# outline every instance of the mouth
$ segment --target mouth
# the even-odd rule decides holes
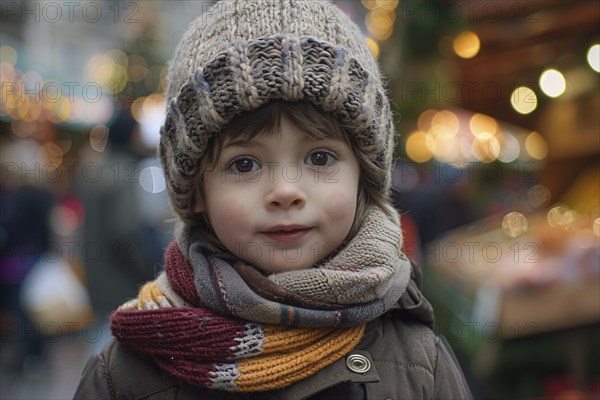
[[[304,226],[298,225],[280,225],[269,228],[265,231],[259,232],[266,236],[273,241],[278,242],[283,244],[290,243],[298,242],[303,238],[310,232],[312,228]]]

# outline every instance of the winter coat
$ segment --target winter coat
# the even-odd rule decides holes
[[[307,399],[319,400],[424,399],[472,399],[471,395],[459,365],[450,347],[444,338],[435,334],[433,330],[433,312],[431,306],[419,291],[420,277],[419,268],[414,268],[409,286],[395,309],[368,324],[363,337],[357,348],[341,359],[312,376],[283,389],[257,393],[234,393],[205,389],[188,384],[166,374],[151,361],[131,352],[115,341],[110,342],[99,355],[92,356],[85,367],[74,399],[143,399],[147,400],[170,399],[213,399],[217,400],[250,399],[296,400]]]

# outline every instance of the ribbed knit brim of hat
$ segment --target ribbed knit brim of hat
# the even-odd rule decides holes
[[[384,193],[390,188],[394,132],[390,109],[377,63],[360,30],[347,15],[330,2],[322,0],[232,0],[217,3],[193,22],[181,41],[169,68],[167,94],[167,114],[161,133],[159,156],[165,172],[167,187],[173,208],[184,221],[193,219],[192,200],[201,164],[211,137],[241,112],[253,110],[273,100],[295,101],[308,100],[324,112],[332,113],[349,134],[355,149],[361,152],[381,170],[381,178],[371,183]]]

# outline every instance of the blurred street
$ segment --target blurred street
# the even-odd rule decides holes
[[[56,400],[71,399],[79,380],[79,376],[87,360],[91,345],[82,335],[73,333],[72,337],[66,336],[51,339],[43,344],[45,357],[41,358],[30,356],[25,359],[20,369],[16,370],[16,366],[10,366],[11,359],[14,355],[14,348],[1,346],[0,366],[0,399],[5,400],[27,399],[32,400]]]

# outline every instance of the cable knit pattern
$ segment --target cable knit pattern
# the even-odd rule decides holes
[[[349,133],[357,151],[362,152],[380,168],[381,179],[375,182],[377,191],[388,192],[391,180],[390,170],[394,145],[394,133],[390,109],[377,65],[360,31],[352,21],[333,4],[320,0],[232,0],[218,3],[193,23],[179,45],[168,75],[167,114],[161,133],[159,152],[172,205],[182,219],[192,220],[191,201],[195,180],[210,137],[241,112],[255,109],[275,99],[290,101],[308,100],[324,111],[332,113]]]
[[[346,304],[366,303],[379,298],[384,298],[393,283],[401,282],[399,289],[403,292],[406,287],[409,278],[408,274],[402,276],[403,272],[410,271],[409,261],[402,252],[402,236],[400,231],[394,223],[385,217],[382,211],[376,209],[368,214],[363,225],[354,239],[349,242],[345,248],[323,266],[307,271],[290,271],[272,275],[271,280],[295,293],[302,294],[313,299],[327,303]]]

